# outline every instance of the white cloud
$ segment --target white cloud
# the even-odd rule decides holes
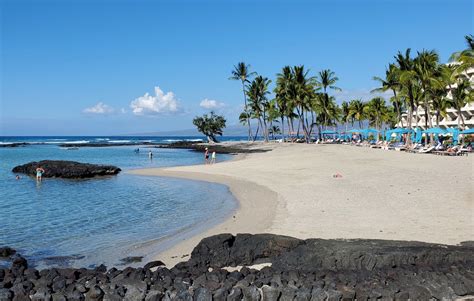
[[[155,94],[154,96],[147,93],[143,96],[137,98],[130,103],[130,107],[135,115],[153,115],[167,113],[175,113],[180,112],[179,103],[174,93],[170,91],[165,94],[158,86],[155,89]]]
[[[224,107],[224,103],[209,99],[205,98],[200,103],[200,107],[207,109],[215,109]]]
[[[87,108],[86,107],[83,111],[84,113],[93,114],[109,114],[114,113],[115,110],[112,107],[101,102],[100,102],[95,105],[91,107]]]

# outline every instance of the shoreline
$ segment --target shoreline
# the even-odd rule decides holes
[[[268,233],[291,236],[303,239],[314,237],[325,239],[375,239],[417,241],[454,245],[467,241],[473,241],[474,214],[473,189],[472,157],[444,158],[428,155],[415,156],[411,154],[340,145],[269,144],[260,146],[273,151],[265,153],[257,152],[211,166],[199,165],[135,170],[131,173],[152,176],[161,176],[213,182],[226,185],[239,203],[235,219],[230,218],[214,227],[182,241],[154,257],[170,265],[176,264],[182,255],[188,254],[204,237],[220,233]],[[337,172],[344,176],[339,179],[332,177]]]
[[[277,193],[261,185],[232,177],[219,175],[212,175],[204,173],[192,173],[166,170],[170,168],[150,168],[146,169],[137,169],[128,172],[135,175],[167,177],[215,183],[227,186],[237,204],[235,209],[225,216],[221,217],[217,223],[211,223],[210,228],[202,225],[196,229],[189,229],[182,233],[164,239],[159,243],[162,244],[152,256],[151,260],[160,260],[164,262],[166,266],[171,267],[184,260],[188,259],[193,249],[203,238],[222,233],[230,233],[234,235],[238,233],[248,233],[255,234],[268,232],[273,223],[276,212],[276,208],[279,202],[279,197]],[[251,201],[256,199],[260,200],[258,205]],[[243,159],[243,157],[230,160],[230,162]]]

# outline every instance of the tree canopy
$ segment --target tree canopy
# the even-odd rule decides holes
[[[209,142],[217,142],[216,135],[222,136],[223,130],[226,126],[226,119],[222,116],[216,115],[212,110],[209,115],[205,114],[202,116],[198,116],[193,119],[193,124],[197,127],[198,131],[205,135]]]

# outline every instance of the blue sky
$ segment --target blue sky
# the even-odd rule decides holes
[[[397,51],[410,47],[414,50],[435,49],[440,55],[442,62],[446,62],[452,52],[465,48],[463,36],[474,31],[473,1],[469,0],[423,1],[394,1],[384,0],[362,1],[198,1],[47,1],[1,0],[1,74],[0,135],[105,135],[154,132],[193,128],[192,118],[213,108],[226,116],[230,125],[238,123],[237,118],[242,102],[242,91],[238,82],[228,80],[233,65],[240,61],[250,63],[253,70],[273,80],[284,65],[304,64],[313,74],[327,68],[335,71],[340,80],[338,84],[344,91],[336,96],[338,101],[370,97],[368,92],[377,85],[371,77],[382,74]]]

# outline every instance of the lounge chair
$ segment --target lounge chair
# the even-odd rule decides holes
[[[429,153],[434,151],[435,150],[435,146],[430,146],[430,147],[421,149],[417,152],[419,153]]]

